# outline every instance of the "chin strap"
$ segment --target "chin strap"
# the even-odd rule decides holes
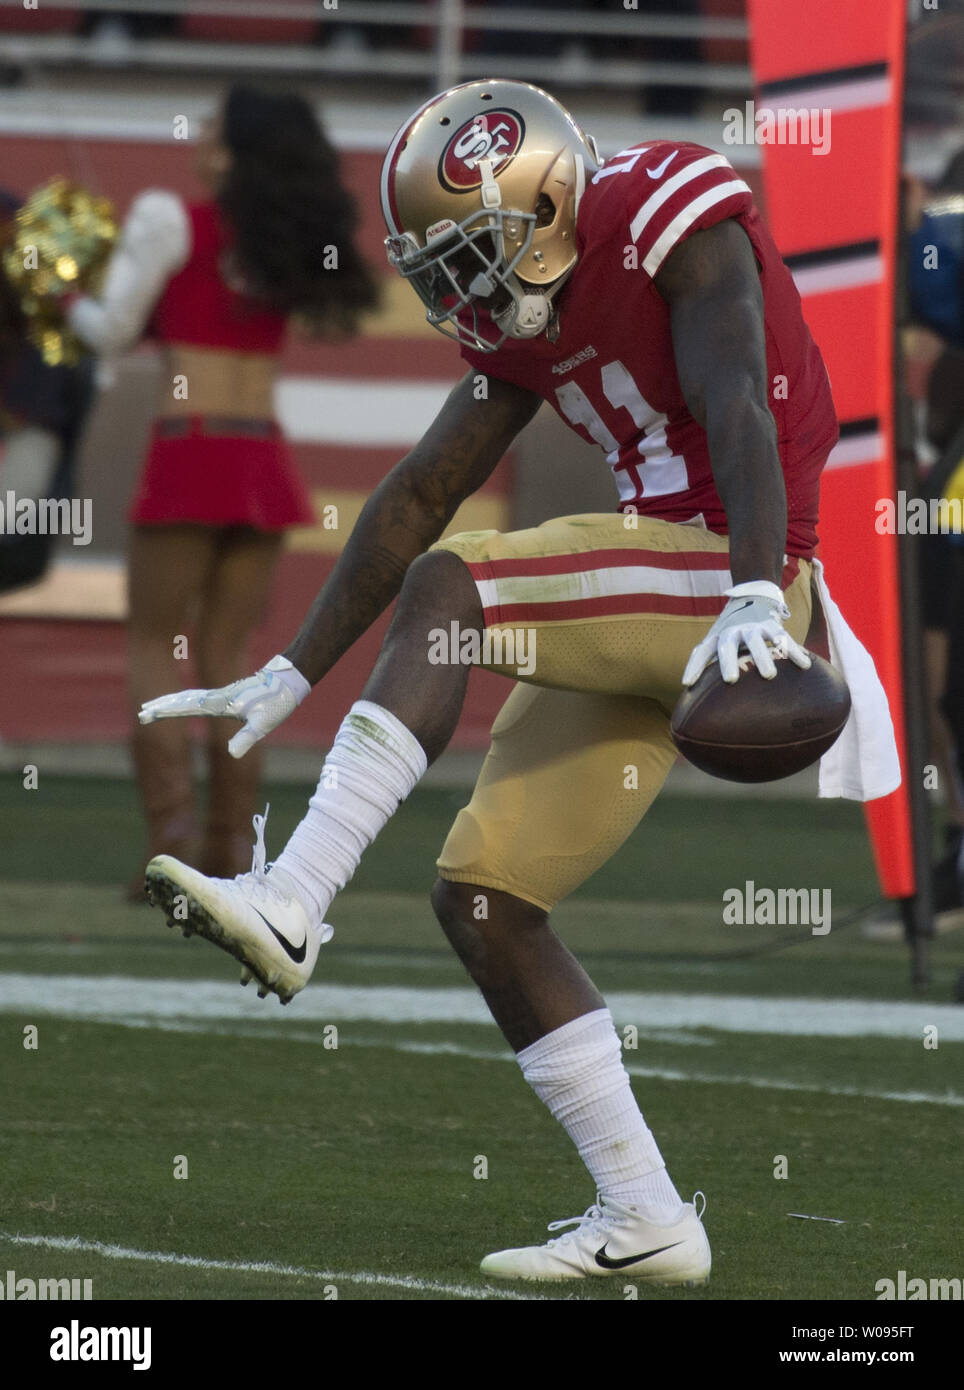
[[[552,294],[514,294],[512,304],[501,313],[492,315],[493,320],[507,336],[516,339],[531,339],[545,332],[552,316]],[[501,190],[495,178],[491,159],[482,158],[477,162],[481,181],[481,199],[484,209],[496,209],[502,206]],[[585,188],[585,167],[581,158],[576,155],[574,159],[575,191],[575,211],[578,206]],[[470,292],[486,298],[495,287],[487,276],[480,273],[469,287]],[[568,278],[568,274],[555,281],[553,295]]]
[[[494,320],[507,335],[514,338],[532,338],[544,331],[549,319],[548,305],[541,295],[523,295],[518,298],[513,297],[513,303],[500,315],[493,315]],[[501,190],[495,178],[491,159],[483,158],[478,161],[478,168],[481,179],[481,199],[483,207],[488,210],[500,208],[502,204]],[[487,276],[480,274],[469,287],[470,292],[486,297],[491,294],[494,286]]]
[[[484,157],[478,161],[478,167],[481,180],[481,199],[483,207],[488,210],[501,207],[502,201],[501,190],[494,176],[492,160]]]

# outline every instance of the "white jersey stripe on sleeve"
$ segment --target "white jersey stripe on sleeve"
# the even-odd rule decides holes
[[[682,187],[712,170],[722,168],[732,172],[732,167],[724,156],[715,153],[685,167],[657,187],[652,194],[641,206],[630,224],[631,242],[636,243],[647,225],[658,210]]]
[[[740,193],[751,193],[748,186],[743,180],[733,179],[704,193],[690,203],[671,221],[652,247],[643,262],[643,268],[651,277],[655,275],[666,257],[686,231],[707,209]]]

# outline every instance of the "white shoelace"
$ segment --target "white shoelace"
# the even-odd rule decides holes
[[[264,815],[254,814],[253,825],[255,832],[255,840],[252,857],[252,869],[247,873],[238,875],[231,881],[261,899],[283,903],[288,901],[288,896],[276,885],[270,882],[268,871],[272,866],[266,863],[265,827],[270,808],[270,803],[267,803]]]
[[[266,850],[264,834],[267,818],[270,811],[270,803],[267,803],[264,815],[254,814],[253,823],[256,838],[253,850],[251,875],[261,880],[266,877]]]
[[[610,1230],[618,1222],[618,1213],[614,1211],[607,1211],[602,1208],[598,1201],[590,1206],[582,1216],[555,1221],[549,1224],[547,1229],[552,1232],[572,1225],[576,1228],[552,1239],[548,1244],[568,1242],[594,1226],[601,1232]],[[700,1222],[706,1210],[707,1203],[705,1195],[701,1190],[694,1193],[693,1204]],[[697,1206],[697,1199],[701,1199],[702,1206]]]
[[[595,1202],[583,1215],[549,1223],[547,1229],[553,1231],[569,1226],[576,1226],[575,1230],[567,1231],[564,1235],[556,1237],[548,1243],[565,1243],[579,1236],[592,1227],[599,1227],[600,1231],[607,1230],[613,1226],[615,1214],[606,1212]]]

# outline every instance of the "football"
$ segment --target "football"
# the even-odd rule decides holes
[[[774,652],[778,675],[771,680],[762,678],[748,653],[740,655],[740,677],[734,685],[724,683],[715,659],[696,683],[681,696],[671,718],[671,734],[677,748],[691,763],[714,777],[745,783],[773,781],[790,776],[815,763],[838,738],[850,714],[850,694],[844,678],[825,660],[811,651],[812,666],[806,671]]]

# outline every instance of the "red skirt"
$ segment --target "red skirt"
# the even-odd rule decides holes
[[[246,525],[267,532],[316,522],[307,488],[296,467],[276,421],[226,420],[195,416],[155,421],[144,468],[128,514],[134,524],[195,523],[217,526]]]

